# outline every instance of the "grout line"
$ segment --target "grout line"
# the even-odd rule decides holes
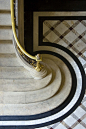
[[[0,13],[11,13],[11,11],[9,10],[0,10]]]
[[[10,25],[0,25],[0,29],[12,29],[12,26]]]
[[[12,40],[0,40],[0,44],[4,43],[9,44],[7,43],[12,44]]]

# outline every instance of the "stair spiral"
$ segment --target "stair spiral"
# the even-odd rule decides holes
[[[8,122],[8,121],[13,122],[12,126],[16,126],[15,121],[19,127],[20,125],[19,121],[22,121],[22,126],[28,126],[29,128],[33,128],[45,126],[51,124],[53,124],[59,121],[60,121],[72,113],[78,106],[80,104],[83,97],[84,96],[86,79],[84,70],[80,62],[75,55],[66,48],[60,45],[52,43],[47,43],[43,45],[37,46],[36,47],[34,51],[34,55],[36,55],[40,53],[42,55],[42,59],[40,63],[43,67],[39,72],[34,69],[32,65],[31,66],[28,62],[33,60],[28,60],[24,54],[21,54],[21,52],[16,44],[15,40],[15,36],[12,35],[12,29],[10,9],[10,2],[7,2],[7,0],[2,1],[3,5],[3,9],[2,10],[2,6],[0,6],[2,13],[0,13],[1,17],[0,28],[0,79],[0,120]],[[25,51],[24,45],[20,41],[21,45]],[[39,60],[35,60],[34,62],[36,61],[37,62]],[[6,2],[8,4],[3,4]],[[16,16],[16,20],[18,20],[17,18]],[[5,22],[6,20],[7,18],[7,22]],[[18,31],[17,28],[16,31]]]

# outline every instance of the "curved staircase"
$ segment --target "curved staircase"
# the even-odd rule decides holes
[[[39,72],[35,72],[30,68],[25,69],[23,65],[25,61],[24,60],[23,64],[19,63],[19,60],[16,55],[15,52],[16,47],[13,46],[12,39],[11,17],[10,10],[10,1],[8,0],[0,0],[0,54],[0,108],[1,112],[0,113],[1,116],[5,116],[4,120],[9,119],[10,122],[12,120],[17,121],[15,120],[20,121],[27,120],[26,123],[22,123],[23,125],[27,125],[30,127],[34,127],[46,125],[59,121],[66,117],[69,114],[75,110],[75,109],[80,103],[83,97],[84,93],[85,78],[85,74],[81,64],[77,58],[67,49],[59,45],[52,46],[44,46],[38,47],[38,51],[34,53],[41,53],[43,60],[41,63],[44,65],[44,72],[46,72],[46,75],[47,76],[40,75],[44,77],[43,78],[39,78]],[[25,66],[25,68],[27,64],[26,62]],[[44,74],[43,72],[41,73],[45,75],[45,73]]]

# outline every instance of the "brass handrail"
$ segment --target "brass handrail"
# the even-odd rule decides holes
[[[32,59],[37,61],[38,62],[42,61],[42,58],[37,58],[37,54],[36,56],[33,56],[26,52],[20,44],[18,40],[16,32],[15,23],[14,18],[15,20],[14,15],[14,0],[10,0],[11,10],[11,14],[12,28],[13,34],[17,45],[22,53],[26,56]],[[39,71],[41,70],[39,67],[39,65],[37,65],[36,70]],[[38,63],[37,62],[37,64],[38,64]],[[40,70],[38,70],[38,69],[39,69]]]

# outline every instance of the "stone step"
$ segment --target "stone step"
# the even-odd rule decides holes
[[[13,92],[24,92],[40,89],[46,87],[50,82],[52,78],[52,73],[51,69],[46,69],[48,70],[47,75],[45,78],[38,80],[36,80],[32,78],[33,79],[29,78],[31,79],[27,78],[29,79],[23,79],[25,78],[21,79],[10,79],[10,76],[9,79],[0,79],[0,91],[10,92],[8,91]]]
[[[62,82],[60,88],[54,96],[44,101],[39,102],[22,104],[22,99],[23,101],[29,101],[27,100],[29,98],[26,98],[26,100],[25,100],[24,95],[23,93],[22,97],[20,91],[18,95],[19,96],[15,96],[14,98],[14,102],[18,102],[18,99],[20,98],[17,98],[21,96],[20,101],[21,101],[21,103],[19,104],[11,104],[13,103],[6,104],[6,102],[11,102],[11,97],[9,97],[8,98],[9,94],[9,92],[5,92],[5,93],[7,94],[3,95],[4,92],[2,92],[0,92],[0,96],[2,96],[2,98],[0,98],[0,102],[3,104],[0,104],[0,107],[1,115],[32,115],[47,112],[45,111],[49,111],[57,107],[62,103],[63,103],[68,96],[70,92],[72,84],[72,81],[70,72],[68,68],[63,61],[56,57],[50,55],[46,55],[45,56],[43,55],[45,59],[46,57],[46,56],[54,61],[55,61],[55,62],[59,67],[61,71],[62,75]],[[8,97],[6,99],[5,100],[6,95]],[[28,97],[28,94],[25,95]],[[3,103],[4,100],[4,105]],[[16,94],[16,92],[14,93]],[[40,95],[39,97],[41,97]],[[52,89],[53,91],[53,88]]]
[[[0,40],[12,40],[12,29],[7,27],[3,27],[2,29],[0,26]]]
[[[6,42],[8,43],[0,43],[0,54],[5,53],[3,54],[11,53],[15,53],[15,51],[14,47],[12,43]]]
[[[9,13],[0,13],[0,26],[11,26],[12,25],[11,22],[11,14]]]
[[[17,66],[15,67],[20,66],[20,64],[17,58],[15,53],[6,53],[8,54],[4,53],[6,54],[1,53],[0,56],[0,67],[8,67]]]
[[[28,78],[26,79],[31,78],[32,78],[32,77],[29,72],[30,71],[27,71],[24,67],[20,66],[22,67],[0,67],[0,79],[10,79],[8,78],[13,79],[19,79]]]
[[[10,10],[10,0],[0,0],[0,10]]]
[[[6,90],[8,91],[2,92],[4,91],[0,92],[2,97],[0,98],[3,98],[3,101],[1,100],[2,103],[6,104],[10,103],[8,104],[22,104],[20,103],[24,104],[36,102],[45,100],[53,96],[58,90],[60,86],[61,82],[61,75],[60,71],[58,67],[53,61],[46,59],[44,62],[48,65],[47,67],[50,65],[52,69],[52,76],[53,74],[52,78],[49,79],[50,81],[49,85],[41,89],[33,91],[29,91],[23,92],[24,91],[18,92],[19,91],[13,92],[9,92],[9,89]],[[38,82],[38,83],[34,83],[33,86],[39,83],[40,85],[39,86],[43,83],[43,80],[39,81],[40,80],[34,80]],[[18,77],[19,79],[19,74],[17,75],[15,76],[18,76],[17,79]],[[12,73],[11,78],[13,74],[13,70]],[[31,83],[27,84],[30,85],[31,85]],[[19,72],[19,71],[18,69],[18,74]],[[24,76],[24,75],[25,74],[21,75]],[[15,73],[17,73],[16,71]],[[46,77],[45,80],[46,81]],[[46,84],[46,82],[44,83]]]

